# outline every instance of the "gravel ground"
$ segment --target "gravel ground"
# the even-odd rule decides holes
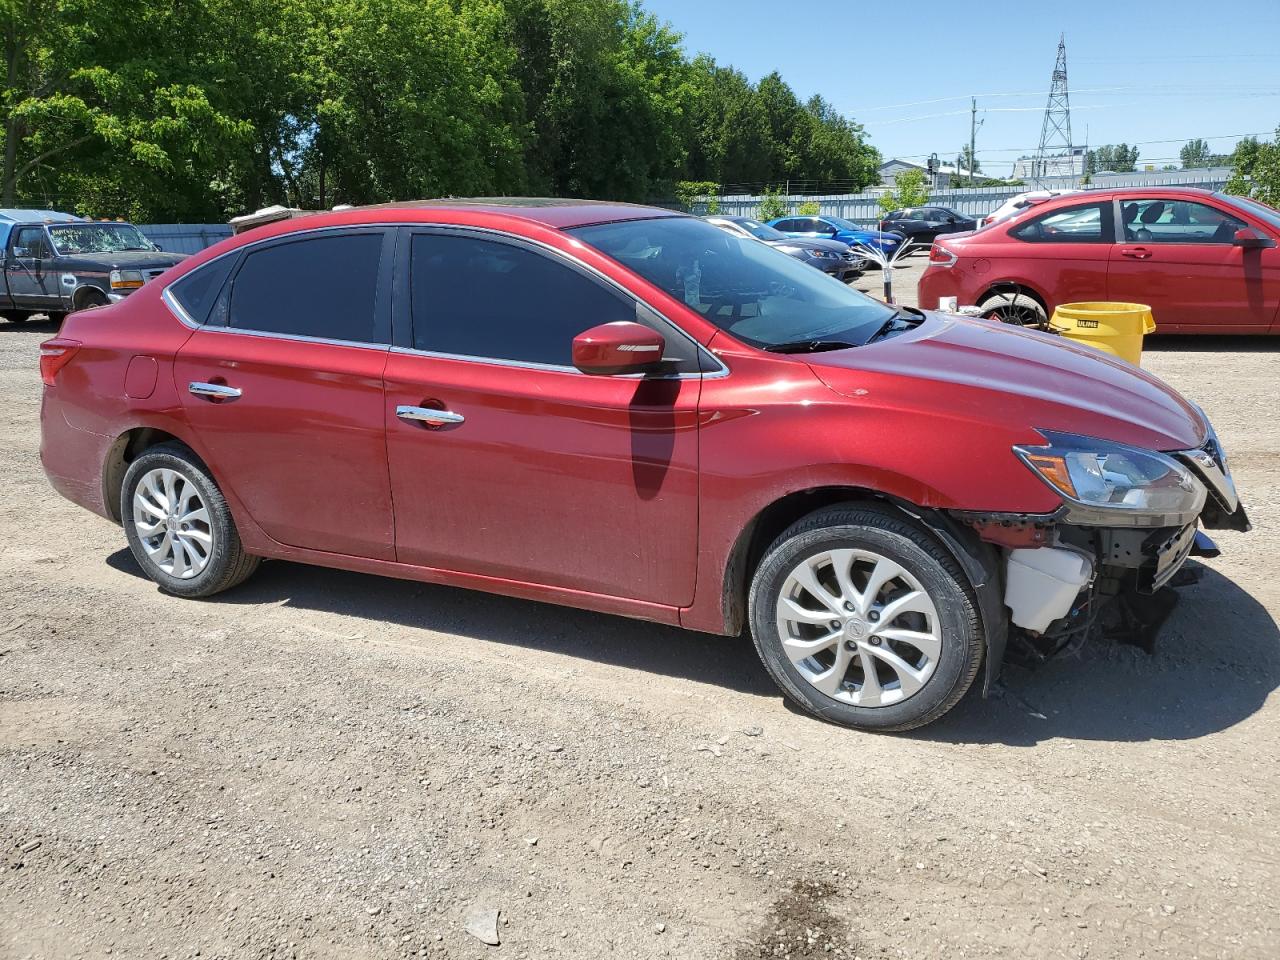
[[[1279,342],[1243,339],[1152,342],[1147,365],[1204,405],[1221,431],[1257,529],[1220,535],[1223,554],[1185,594],[1153,658],[1131,648],[1099,649],[1033,673],[1009,669],[1003,699],[967,698],[943,723],[907,736],[872,736],[829,727],[787,709],[746,643],[538,604],[276,562],[217,603],[163,597],[133,564],[120,530],[54,496],[39,470],[37,346],[49,327],[0,326],[0,957],[691,958],[1274,958],[1277,944],[1280,681],[1276,529],[1280,519],[1280,428],[1275,413]]]

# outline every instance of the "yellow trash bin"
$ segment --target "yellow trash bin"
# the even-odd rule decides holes
[[[1055,310],[1050,322],[1050,327],[1065,337],[1118,357],[1136,365],[1140,365],[1144,335],[1157,330],[1150,306],[1144,304],[1117,302],[1079,302],[1059,305]]]

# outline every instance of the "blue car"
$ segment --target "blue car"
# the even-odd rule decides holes
[[[843,218],[831,216],[790,216],[773,220],[768,224],[784,234],[809,239],[832,239],[851,245],[858,244],[883,253],[891,257],[906,240],[901,234],[865,229]]]

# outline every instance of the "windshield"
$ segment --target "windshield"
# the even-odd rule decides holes
[[[110,253],[125,251],[151,251],[156,249],[134,225],[118,223],[85,223],[69,225],[51,225],[48,229],[58,253],[64,255]]]
[[[1241,196],[1232,196],[1218,195],[1223,199],[1238,206],[1244,211],[1263,220],[1275,228],[1280,229],[1280,211],[1257,200]]]
[[[829,223],[843,230],[854,231],[864,231],[867,229],[843,218],[831,216],[825,218]]]
[[[789,239],[786,234],[768,225],[752,219],[742,219],[735,222],[758,239],[768,241],[773,241]]]
[[[894,309],[767,245],[736,237],[696,218],[671,217],[594,225],[571,230],[577,237],[698,312],[710,322],[747,344],[765,349],[805,340],[842,341],[860,345],[872,338],[895,313]]]

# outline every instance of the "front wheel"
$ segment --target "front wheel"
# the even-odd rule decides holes
[[[173,443],[150,448],[135,459],[126,473],[121,494],[121,516],[131,551],[144,572],[165,592],[189,598],[208,597],[240,584],[256,570],[261,559],[245,554],[227,503],[205,467],[185,446]]]
[[[767,551],[754,576],[750,596],[750,621],[757,650],[767,670],[789,698],[807,712],[842,725],[866,730],[901,731],[921,726],[942,717],[960,700],[975,679],[982,661],[982,633],[971,586],[948,551],[920,526],[893,511],[872,505],[827,508],[799,521],[781,535]]]

